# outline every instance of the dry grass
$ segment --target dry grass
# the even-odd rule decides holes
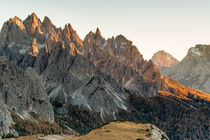
[[[45,135],[32,135],[30,136],[25,136],[18,138],[14,138],[4,139],[7,140],[42,140],[37,137],[42,137]]]
[[[68,135],[47,135],[49,136],[40,135],[26,136],[18,138],[11,138],[6,140],[140,140],[147,139],[151,136],[150,127],[152,125],[148,124],[139,124],[132,122],[112,122],[100,128],[92,130],[91,132],[83,136],[78,137],[74,137],[73,135],[66,136]]]
[[[148,131],[146,131],[150,125],[151,124],[138,124],[131,122],[112,122],[100,128],[96,129],[92,131],[86,135],[69,139],[64,139],[67,140],[131,140],[144,139],[148,138],[149,133],[152,133]]]
[[[76,137],[73,135],[49,135],[37,134],[39,135],[35,135],[23,136],[18,138],[14,138],[6,139],[4,140],[65,140],[67,138]]]

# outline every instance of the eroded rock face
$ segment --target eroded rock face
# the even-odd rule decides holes
[[[25,70],[29,67],[33,67],[37,73],[41,75],[46,90],[57,114],[68,114],[68,109],[70,105],[85,107],[92,111],[99,112],[103,121],[106,116],[112,116],[113,119],[115,114],[119,109],[126,110],[126,104],[125,102],[126,98],[124,89],[111,77],[104,74],[96,69],[95,66],[83,57],[84,49],[83,43],[75,31],[70,24],[65,25],[65,29],[57,28],[53,25],[48,17],[45,17],[42,23],[34,13],[27,17],[23,22],[26,29],[25,34],[32,40],[24,53],[20,53],[21,48],[17,48],[17,50],[13,50],[14,46],[8,47],[8,45],[2,46],[1,49],[5,56],[16,63],[19,67]],[[9,37],[9,34],[5,35]]]
[[[85,37],[84,41],[85,51],[85,55],[89,60],[89,61],[93,62],[96,67],[97,68],[104,72],[113,76],[123,87],[127,89],[143,95],[149,96],[153,96],[157,94],[157,89],[156,84],[151,81],[147,83],[146,83],[145,79],[142,75],[140,70],[143,66],[143,65],[147,63],[134,45],[133,45],[131,41],[127,40],[124,36],[120,35],[115,38],[114,37],[110,39],[105,40],[102,36],[98,28],[95,33],[91,32]]]
[[[10,126],[13,122],[12,118],[10,113],[5,105],[6,104],[4,104],[0,102],[0,140],[1,138],[1,137],[10,133],[12,133],[9,127],[10,127]]]
[[[3,103],[13,111],[20,115],[21,117],[26,118],[30,118],[30,116],[29,112],[33,112],[37,114],[40,118],[41,120],[44,119],[49,121],[53,121],[54,119],[54,115],[51,104],[49,102],[47,95],[45,91],[40,77],[30,68],[29,68],[24,72],[18,68],[4,57],[1,57],[0,64],[1,80],[0,78],[1,86],[1,102]]]
[[[21,118],[26,119],[35,119],[34,116],[31,116],[32,113],[37,115],[36,119],[49,121],[51,122],[54,121],[54,114],[52,106],[49,101],[46,91],[44,89],[43,84],[40,77],[30,68],[28,68],[25,72],[19,69],[16,65],[9,61],[4,57],[0,57],[0,101],[1,107],[0,111],[5,112],[0,114],[3,116],[1,117],[2,121],[0,121],[1,125],[0,126],[1,135],[5,135],[9,133],[10,133],[10,126],[13,122],[11,118],[10,111],[15,113],[19,115]]]
[[[55,109],[56,113],[60,114],[64,114],[68,113],[68,107],[70,104],[73,105],[83,106],[87,108],[92,111],[100,112],[102,120],[105,116],[110,115],[114,117],[114,113],[115,113],[120,109],[126,110],[125,99],[126,99],[124,90],[114,79],[109,76],[105,75],[99,71],[95,69],[94,65],[87,61],[84,57],[79,54],[79,50],[75,48],[75,52],[72,56],[69,50],[73,49],[69,46],[63,48],[61,43],[60,46],[56,46],[49,54],[47,66],[42,75],[45,86],[52,104],[53,104]]]
[[[0,35],[0,51],[1,55],[7,56],[8,59],[14,61],[24,69],[29,66],[33,66],[34,60],[33,56],[34,58],[39,54],[38,50],[42,49],[40,48],[45,48],[48,46],[55,46],[52,44],[55,44],[63,41],[65,45],[67,45],[73,43],[80,51],[83,49],[83,45],[82,41],[77,34],[73,29],[70,24],[66,25],[64,29],[58,28],[54,26],[51,22],[48,17],[45,17],[43,22],[42,23],[38,17],[37,17],[35,13],[33,13],[27,17],[23,22],[17,17],[15,17],[4,23]],[[23,59],[30,59],[30,62],[27,62]]]
[[[132,66],[135,69],[140,69],[140,68],[144,63],[145,62],[142,56],[139,52],[137,48],[133,45],[131,41],[126,39],[124,36],[120,35],[114,38],[114,37],[111,38],[106,40],[103,38],[99,29],[97,29],[95,33],[91,32],[85,37],[84,42],[86,53],[86,54],[90,60],[94,59],[92,55],[90,53],[96,54],[94,49],[99,49],[99,48],[107,53],[113,57],[114,57],[118,60],[117,61],[127,64],[126,65]],[[100,54],[99,53],[97,57],[99,57]],[[92,48],[93,46],[97,46],[93,48]]]
[[[166,85],[164,80],[164,76],[162,76],[159,70],[153,63],[150,59],[148,62],[143,65],[140,71],[141,71],[141,75],[142,73],[144,77],[147,81],[148,82],[152,81],[156,83],[157,85],[159,90],[168,90],[168,86]]]

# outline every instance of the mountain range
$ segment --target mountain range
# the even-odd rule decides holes
[[[179,62],[172,56],[164,51],[160,51],[155,54],[154,55],[152,59],[152,60],[157,67],[158,67],[162,74],[167,76],[188,87],[191,88],[197,89],[205,92],[210,93],[210,45],[203,45],[199,44],[189,49],[187,55]],[[166,66],[162,64],[165,63],[167,64],[170,63],[171,62],[171,65]],[[163,56],[167,56],[168,57],[163,57]],[[174,61],[170,61],[172,60],[176,60]]]
[[[209,108],[210,98],[209,94],[201,91],[186,87],[167,77],[161,74],[158,68],[153,64],[152,60],[146,61],[133,43],[122,35],[106,39],[102,36],[101,31],[97,28],[95,33],[90,31],[82,41],[70,24],[66,24],[64,28],[57,28],[46,16],[42,22],[34,12],[23,21],[17,17],[12,18],[5,22],[1,30],[0,37],[0,52],[1,58],[0,71],[1,81],[0,85],[1,105],[0,112],[3,112],[0,122],[0,136],[10,135],[24,135],[40,133],[74,133],[72,129],[81,134],[84,134],[108,122],[116,120],[125,120],[137,122],[142,122],[153,123],[166,133],[170,139],[208,139],[209,135],[208,132],[209,126],[208,124],[210,112]],[[34,125],[38,121],[41,125]]]

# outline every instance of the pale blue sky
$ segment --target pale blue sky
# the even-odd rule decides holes
[[[104,37],[110,37],[122,34],[129,39],[132,40],[146,59],[150,59],[155,52],[159,50],[165,50],[180,60],[186,55],[188,49],[196,44],[210,44],[210,0],[103,0],[37,0],[0,0],[0,27],[2,27],[3,23],[12,17],[17,16],[24,20],[27,16],[33,12],[35,12],[40,19],[43,20],[44,16],[48,16],[57,27],[64,27],[65,23],[70,23],[82,39],[83,39],[90,30],[95,31],[96,28],[99,27]]]

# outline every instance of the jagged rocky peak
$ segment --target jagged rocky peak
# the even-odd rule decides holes
[[[71,24],[67,23],[69,24],[65,24],[65,26],[62,32],[63,37],[64,41],[69,41],[69,40],[73,34],[74,32],[73,28],[72,28]]]
[[[132,42],[125,38],[124,36],[120,35],[119,36],[110,38],[106,40],[102,41],[101,40],[96,38],[94,33],[90,32],[85,38],[84,42],[85,50],[85,55],[89,60],[89,61],[93,62],[96,67],[97,68],[101,70],[101,71],[111,75],[124,87],[129,90],[135,91],[137,93],[142,94],[155,95],[157,92],[156,85],[152,84],[146,84],[144,79],[140,74],[140,69],[146,62],[138,50],[132,43]],[[147,85],[147,89],[145,87],[140,85]]]
[[[157,52],[153,55],[153,56],[151,60],[152,60],[154,64],[158,67],[170,67],[174,65],[179,63],[179,61],[170,54],[164,51],[165,50],[161,50]]]
[[[52,24],[51,19],[50,21],[49,17],[45,16],[43,22],[43,23],[48,24]]]
[[[101,32],[99,28],[97,28],[95,34],[95,38],[98,39],[104,39],[101,34]]]
[[[9,22],[14,23],[20,28],[20,29],[25,30],[25,27],[21,19],[16,16],[13,18],[9,19]]]
[[[137,47],[134,44],[133,46],[133,42],[129,40],[125,37],[123,35],[119,35],[116,37],[111,39],[112,41],[112,46],[113,52],[115,56],[120,57],[118,58],[122,60],[124,59],[131,65],[136,69],[140,69],[140,68],[145,62],[142,55],[139,51]]]
[[[64,30],[68,32],[68,33],[72,33],[74,31],[70,23],[66,24],[65,25]]]
[[[63,41],[66,47],[69,44],[73,43],[76,48],[81,52],[84,50],[84,46],[82,41],[77,34],[77,33],[72,27],[69,23],[63,28],[65,29],[58,28],[54,25],[48,17],[44,18],[43,22],[39,19],[35,13],[33,13],[27,17],[23,22],[17,17],[12,18],[6,22],[2,28],[0,35],[0,47],[3,47],[4,51],[4,55],[8,56],[8,57],[12,58],[23,59],[19,56],[25,54],[30,54],[33,56],[37,56],[40,49],[47,45],[49,50],[58,44]],[[10,56],[11,55],[15,55],[10,53],[10,51],[16,51],[15,56]],[[16,52],[20,52],[20,55],[18,53]],[[34,50],[37,52],[32,51]],[[36,39],[36,41],[33,40]]]
[[[113,47],[116,49],[126,50],[127,51],[132,50],[130,51],[138,52],[140,55],[140,53],[135,45],[133,45],[133,42],[127,39],[127,38],[120,34],[121,35],[119,35],[114,38],[112,38],[113,43]]]
[[[45,15],[43,22],[43,24],[47,32],[52,32],[52,29],[54,25],[52,23],[50,19],[46,16]]]
[[[12,18],[5,22],[1,30],[0,35],[0,46],[11,45],[13,43],[14,45],[14,43],[18,44],[25,41],[24,40],[23,38],[28,39],[24,24],[22,22],[18,17],[13,17],[15,18]]]
[[[122,35],[118,35],[117,37],[113,37],[108,39],[103,42],[96,38],[94,38],[94,33],[90,32],[86,37],[84,41],[86,57],[98,68],[102,71],[107,73],[111,75],[116,79],[117,79],[120,84],[127,89],[131,90],[135,90],[136,93],[145,94],[151,96],[156,95],[156,82],[159,89],[166,89],[165,85],[163,81],[160,73],[156,66],[150,60],[149,62],[145,61],[135,45],[131,41],[127,39]],[[139,86],[139,85],[143,84],[148,84],[149,90],[146,90]]]
[[[74,43],[74,44],[81,52],[84,48],[84,46],[82,41],[75,30],[72,28],[71,24],[66,24],[61,34],[62,34],[62,36],[61,40],[64,41],[65,44]]]
[[[69,52],[70,56],[76,56],[77,54],[82,55],[82,51],[81,53],[75,46],[74,43],[70,43],[65,45],[65,44],[63,41],[60,43],[62,50],[65,50]]]
[[[27,17],[24,21],[25,22],[23,22],[29,35],[32,36],[34,36],[34,34],[43,34],[42,27],[41,28],[42,24],[40,20],[35,13],[33,13]]]
[[[108,44],[105,43],[105,39],[103,37],[99,28],[97,28],[95,32],[95,33],[91,31],[85,36],[83,43],[86,47],[85,48],[86,52],[89,48],[89,51],[91,51],[93,46],[91,45],[94,45],[100,47],[104,47]]]
[[[143,56],[140,54],[136,46],[133,45],[132,41],[131,41],[127,39],[122,35],[118,35],[118,36],[106,39],[103,38],[99,29],[97,28],[96,32],[95,33],[91,32],[85,37],[84,41],[85,49],[88,50],[87,53],[93,53],[93,51],[98,51],[93,49],[96,47],[97,47],[102,50],[105,51],[111,55],[117,57],[116,59],[117,59],[122,62],[122,61],[126,61],[126,63],[130,63],[132,66],[134,63],[135,67],[140,67],[144,62]]]
[[[101,36],[101,32],[99,28],[97,26],[96,33],[94,34],[99,35]]]
[[[126,37],[121,34],[117,36],[116,37],[115,39],[119,41],[125,43],[129,43],[132,47],[133,45],[132,41],[128,40]]]

